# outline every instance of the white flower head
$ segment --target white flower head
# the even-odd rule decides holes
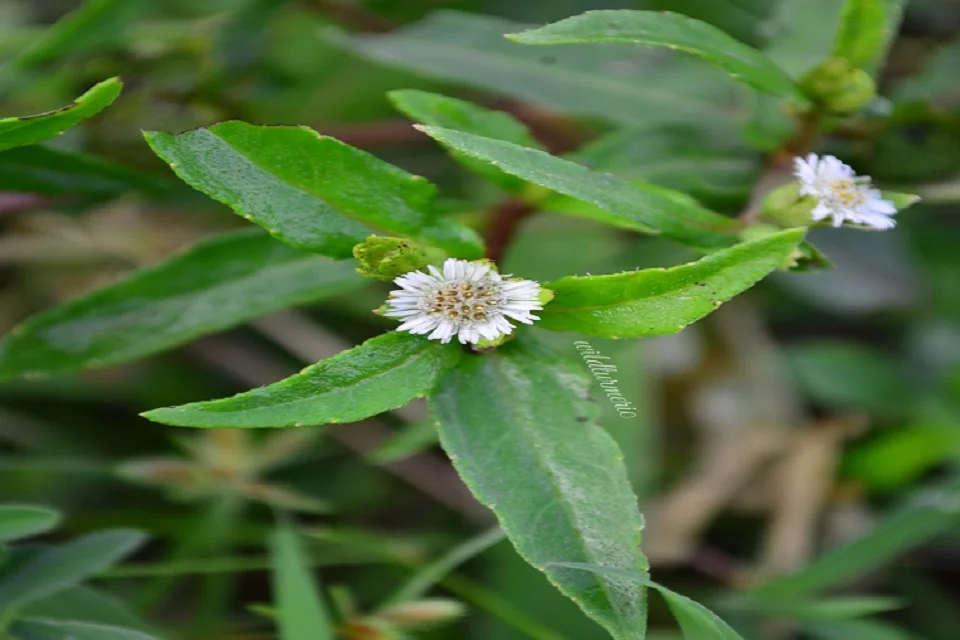
[[[839,227],[845,222],[881,229],[889,229],[896,225],[891,216],[897,212],[893,202],[883,199],[880,191],[872,187],[870,176],[857,176],[851,167],[830,155],[821,157],[811,153],[805,158],[794,158],[795,174],[801,185],[800,194],[815,197],[818,202],[811,214],[816,221],[831,218],[834,226]]]
[[[397,277],[394,281],[401,288],[391,292],[384,315],[405,320],[397,329],[419,335],[429,333],[428,338],[448,343],[456,334],[461,344],[477,344],[482,338],[492,340],[513,332],[514,326],[508,318],[528,325],[540,318],[530,313],[543,307],[538,299],[541,289],[538,283],[528,280],[506,280],[486,262],[475,262],[450,258],[442,266],[442,271],[431,265],[427,267],[430,272],[414,271]]]

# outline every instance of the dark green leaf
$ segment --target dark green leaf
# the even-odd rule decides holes
[[[58,592],[45,598],[33,602],[19,611],[21,618],[50,621],[71,622],[81,622],[139,630],[145,632],[150,632],[150,626],[128,609],[126,603],[110,595],[85,586],[78,585]]]
[[[619,45],[585,48],[557,47],[532,48],[510,42],[502,36],[531,26],[494,17],[448,11],[437,11],[418,23],[383,35],[356,35],[339,39],[359,53],[391,65],[414,69],[433,76],[471,84],[502,93],[512,99],[522,99],[566,112],[591,116],[626,125],[671,121],[712,120],[721,128],[733,126],[742,97],[735,85],[724,75],[696,61],[637,51],[636,47]]]
[[[0,155],[0,190],[73,198],[111,198],[129,191],[157,192],[164,186],[161,180],[109,161],[41,146],[27,146],[8,150]]]
[[[141,532],[129,530],[113,530],[90,534],[59,546],[43,549],[6,571],[0,571],[0,610],[22,606],[71,587],[107,568],[135,550],[145,542],[146,536]]]
[[[776,233],[761,239],[743,243],[709,255],[695,262],[668,269],[652,269],[601,276],[571,276],[544,285],[556,292],[556,298],[545,306],[538,326],[557,331],[572,331],[605,337],[633,337],[672,333],[710,313],[723,302],[747,289],[782,264],[794,251],[804,235],[804,229],[793,229]]]
[[[319,300],[360,286],[365,281],[354,272],[352,263],[333,261],[288,247],[254,228],[210,238],[155,265],[133,273],[121,281],[31,318],[0,341],[0,377],[21,374],[48,374],[127,361],[181,344],[204,334],[221,330],[282,308]]]
[[[659,584],[652,581],[643,573],[604,566],[576,563],[558,563],[557,566],[592,572],[596,574],[633,582],[642,586],[655,589],[662,595],[680,625],[685,640],[744,640],[734,630],[715,614],[702,605]]]
[[[82,622],[67,622],[40,620],[25,620],[15,624],[11,631],[14,640],[157,640],[152,636],[132,629]]]
[[[0,119],[0,151],[23,145],[33,144],[56,136],[75,125],[82,120],[91,117],[108,106],[120,95],[122,84],[118,78],[112,78],[96,85],[70,105],[50,112],[35,115]]]
[[[369,340],[359,346],[316,364],[283,381],[225,399],[154,410],[143,414],[149,419],[178,426],[207,427],[282,427],[354,422],[404,405],[430,392],[441,375],[458,361],[462,352],[458,345],[443,344],[403,332],[392,332]]]
[[[479,240],[470,229],[433,216],[430,209],[437,189],[424,178],[410,174],[367,153],[305,127],[256,126],[234,120],[176,135],[147,131],[146,138],[156,154],[168,162],[180,178],[198,190],[231,207],[242,216],[266,228],[272,235],[294,246],[336,258],[350,257],[352,248],[373,232],[404,235],[429,242],[459,257],[476,258],[483,254]]]
[[[917,636],[889,623],[869,620],[852,620],[838,621],[835,620],[823,623],[808,623],[804,625],[804,630],[813,638],[820,640],[925,640]]]
[[[0,544],[14,540],[46,532],[56,527],[60,520],[60,515],[58,511],[44,507],[31,505],[0,505]]]
[[[667,12],[621,10],[593,11],[532,30],[508,35],[508,39],[525,44],[548,45],[600,43],[631,43],[668,48],[694,54],[727,71],[735,78],[764,93],[789,98],[801,103],[807,101],[792,79],[780,68],[762,53],[738,41],[710,24],[679,14]]]
[[[885,0],[846,0],[841,17],[841,22],[836,37],[833,56],[847,60],[855,67],[862,67],[871,62],[883,46],[888,37],[885,31],[887,19],[885,8]]]
[[[456,130],[509,142],[525,147],[542,148],[526,127],[507,113],[491,110],[469,102],[427,92],[412,90],[393,91],[388,95],[398,109],[413,119],[424,124]],[[503,172],[489,163],[455,151],[452,155],[466,167],[492,181],[508,191],[517,192],[523,188],[526,182]]]
[[[552,566],[556,562],[588,562],[642,573],[648,565],[639,548],[642,521],[616,444],[597,423],[599,407],[589,400],[589,383],[581,369],[538,346],[516,340],[487,355],[472,355],[443,378],[431,404],[433,415],[438,419],[441,442],[461,476],[478,499],[493,510],[514,546],[529,563],[545,572],[550,581],[617,639],[641,640],[645,635],[645,601],[642,589],[629,581]]]
[[[423,131],[440,142],[476,158],[487,161],[506,172],[595,206],[611,214],[610,218],[613,224],[627,224],[649,233],[661,233],[666,237],[697,246],[723,246],[735,242],[735,236],[730,232],[735,222],[699,206],[687,196],[660,188],[645,188],[606,174],[594,172],[576,163],[556,157],[542,151],[448,129],[422,127]]]
[[[955,480],[944,486],[928,489],[917,494],[904,506],[876,526],[868,533],[821,556],[796,573],[775,579],[757,588],[753,593],[758,597],[780,598],[807,595],[847,583],[894,560],[904,553],[956,525],[958,508],[960,504],[960,480]]]
[[[270,543],[276,620],[279,628],[280,640],[333,640],[336,636],[310,568],[310,560],[303,551],[297,533],[288,525],[282,524],[273,532]]]

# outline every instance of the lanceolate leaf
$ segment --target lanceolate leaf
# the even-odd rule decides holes
[[[805,102],[804,96],[792,79],[780,68],[762,53],[738,41],[710,24],[676,13],[664,12],[623,10],[593,11],[536,29],[506,36],[511,40],[525,44],[548,45],[596,43],[632,43],[669,48],[694,54],[727,71],[735,78],[762,92]]]
[[[14,640],[156,640],[156,638],[137,630],[85,622],[67,621],[33,620],[25,620],[15,624],[10,632]]]
[[[281,640],[334,640],[335,634],[320,593],[309,569],[309,562],[302,549],[297,533],[288,525],[282,523],[272,535],[270,544],[276,620]]]
[[[736,238],[730,231],[733,221],[696,205],[688,196],[661,188],[645,188],[604,173],[594,172],[576,163],[556,157],[542,151],[448,129],[433,127],[421,127],[423,131],[435,139],[456,150],[491,163],[506,172],[595,206],[610,213],[612,224],[625,224],[650,233],[660,233],[669,238],[696,246],[721,246],[732,244]]]
[[[414,90],[393,91],[388,95],[398,109],[413,119],[428,125],[458,130],[477,135],[502,140],[526,147],[542,148],[526,126],[507,113],[491,110],[469,102],[431,93]],[[521,190],[526,182],[501,171],[489,163],[455,151],[453,156],[466,167],[489,179],[508,191],[515,192]]]
[[[118,78],[112,78],[96,85],[77,99],[73,104],[50,112],[35,115],[0,119],[0,151],[23,145],[33,144],[56,136],[75,125],[82,120],[96,114],[112,103],[119,95],[122,89],[122,84]]]
[[[657,590],[665,600],[680,625],[685,640],[742,640],[744,639],[715,614],[702,605],[663,586],[652,581],[643,573],[596,565],[573,563],[559,563],[555,565],[592,572],[596,574],[630,581]]]
[[[556,292],[556,298],[545,306],[538,326],[556,331],[575,331],[592,335],[615,338],[674,333],[711,312],[723,302],[747,289],[782,264],[795,250],[804,235],[804,229],[793,229],[784,231],[711,254],[695,262],[668,269],[659,268],[601,276],[570,276],[545,285]]]
[[[55,510],[44,507],[29,505],[0,505],[0,544],[14,540],[42,533],[51,529],[56,526],[60,519],[60,514]]]
[[[413,25],[384,34],[348,36],[339,40],[364,55],[391,65],[414,69],[430,75],[479,87],[565,112],[590,116],[623,125],[649,124],[709,119],[721,128],[734,126],[742,96],[725,75],[697,61],[677,56],[663,56],[628,45],[609,45],[602,47],[527,47],[508,41],[502,34],[523,30],[531,25],[476,14],[440,10]]]
[[[466,356],[463,363],[444,377],[431,402],[443,446],[474,495],[493,510],[511,541],[526,561],[546,573],[548,579],[618,640],[640,640],[645,637],[645,602],[643,588],[631,581],[552,565],[559,562],[586,562],[642,573],[648,565],[639,548],[642,522],[617,445],[597,423],[599,409],[589,398],[589,383],[581,369],[536,345],[516,340],[487,355]]]
[[[255,227],[210,238],[155,265],[135,272],[121,281],[31,318],[0,341],[0,377],[22,374],[47,374],[127,361],[177,345],[204,334],[227,328],[276,310],[322,299],[360,286],[366,281],[355,273],[352,263],[333,261],[280,244]]]
[[[462,352],[458,345],[444,344],[406,333],[392,332],[369,340],[359,346],[307,368],[298,374],[280,382],[226,399],[153,410],[144,414],[148,419],[179,426],[206,427],[282,427],[354,422],[401,406],[431,391],[442,374],[457,362]]]
[[[30,550],[30,556],[4,571],[0,568],[0,610],[22,606],[73,586],[107,568],[139,547],[147,538],[142,532],[127,530],[114,530],[90,534],[59,546],[38,550]]]
[[[307,127],[256,126],[234,120],[176,135],[156,132],[146,132],[146,139],[157,154],[169,163],[179,177],[190,185],[234,209],[240,215],[266,228],[272,235],[294,246],[336,258],[350,257],[352,247],[375,231],[383,235],[401,234],[424,240],[463,258],[478,258],[482,252],[478,238],[467,228],[437,218],[429,211],[437,189],[423,178],[408,173],[333,138],[319,135]]]
[[[841,18],[841,23],[836,36],[834,56],[847,59],[854,67],[861,67],[870,61],[885,42],[886,14],[883,0],[846,0]]]

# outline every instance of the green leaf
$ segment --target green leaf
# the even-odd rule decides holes
[[[756,597],[780,598],[807,595],[847,583],[894,560],[899,556],[955,526],[960,498],[960,480],[954,480],[944,486],[921,491],[893,514],[878,524],[868,533],[821,556],[796,573],[778,578],[756,588],[753,593]]]
[[[437,445],[438,437],[435,427],[431,422],[425,420],[405,425],[388,439],[363,457],[369,462],[378,465],[386,465],[403,460],[427,450]]]
[[[273,585],[276,619],[279,629],[280,640],[334,640],[335,634],[314,577],[309,569],[310,561],[302,549],[297,533],[288,524],[280,524],[273,533],[270,540],[271,560],[273,568]]]
[[[462,352],[458,345],[444,344],[404,332],[392,332],[370,339],[359,346],[311,366],[283,381],[225,399],[152,410],[142,415],[158,422],[179,426],[204,427],[282,427],[354,422],[404,405],[430,392],[441,375],[458,361]]]
[[[273,236],[296,247],[337,258],[350,257],[352,248],[372,233],[410,236],[442,248],[459,257],[474,258],[482,256],[480,241],[472,231],[430,213],[437,188],[422,177],[415,176],[333,138],[320,135],[306,127],[259,126],[233,121],[174,135],[150,131],[144,135],[155,153],[169,163],[179,177],[196,189],[225,204],[244,217],[266,228]]]
[[[0,505],[0,544],[46,532],[56,527],[60,520],[60,513],[56,510],[34,505]]]
[[[0,341],[0,377],[22,374],[48,374],[127,361],[175,346],[204,334],[228,328],[273,311],[326,298],[362,285],[366,281],[353,272],[353,264],[328,260],[278,243],[255,227],[210,238],[156,264],[133,273],[119,282],[32,317]]]
[[[25,69],[70,56],[116,46],[120,42],[123,31],[139,14],[145,7],[145,0],[88,0],[78,9],[68,14],[46,30],[43,35],[9,62],[10,66],[17,69]]]
[[[555,331],[574,331],[598,336],[616,338],[674,333],[711,312],[723,302],[747,289],[781,265],[794,251],[804,235],[804,229],[790,229],[711,254],[695,262],[667,269],[650,269],[603,276],[570,276],[544,285],[556,293],[556,297],[543,308],[538,326]]]
[[[697,246],[724,246],[736,241],[731,231],[735,222],[699,206],[683,194],[675,194],[662,188],[645,188],[606,174],[594,172],[576,163],[556,157],[542,151],[448,129],[421,127],[423,131],[438,141],[470,156],[487,161],[506,172],[595,206],[611,214],[610,219],[615,224],[628,224],[637,229],[649,233],[662,233],[665,237]]]
[[[870,620],[847,620],[841,621],[833,620],[826,623],[806,623],[803,630],[813,638],[820,640],[925,640],[917,636],[889,623]]]
[[[90,534],[55,547],[42,549],[6,571],[0,570],[0,610],[23,606],[73,586],[109,567],[141,546],[146,540],[145,534],[131,530],[112,530]]]
[[[78,585],[60,591],[43,599],[35,601],[19,610],[20,618],[36,620],[68,622],[80,622],[140,630],[144,632],[151,632],[149,625],[128,609],[126,603],[110,595],[82,585]]]
[[[893,203],[897,210],[899,212],[917,203],[921,200],[920,196],[914,194],[884,191],[882,193],[883,198]]]
[[[846,0],[841,17],[840,25],[836,37],[833,53],[834,57],[847,59],[853,67],[862,67],[872,61],[887,39],[885,31],[887,21],[884,0]]]
[[[414,90],[399,90],[387,94],[396,108],[411,118],[424,124],[456,130],[509,142],[525,147],[542,148],[526,126],[507,113],[491,110],[469,102],[431,93]],[[487,162],[453,151],[453,157],[467,168],[488,179],[509,192],[519,192],[527,183],[504,172]]]
[[[903,600],[896,598],[873,596],[861,596],[841,597],[833,596],[828,599],[812,600],[786,598],[782,600],[754,600],[733,605],[735,608],[770,617],[815,621],[822,620],[843,620],[864,617],[901,608],[907,605]]]
[[[738,41],[712,25],[677,13],[627,10],[592,11],[529,31],[507,35],[508,39],[524,44],[539,45],[554,45],[600,43],[629,43],[660,47],[683,51],[700,57],[730,73],[733,77],[759,91],[803,103],[807,100],[792,79],[779,67],[761,52]]]
[[[666,601],[670,609],[680,626],[685,640],[743,640],[741,636],[714,613],[702,605],[659,584],[652,581],[643,573],[599,565],[576,563],[557,563],[558,566],[587,571],[600,575],[632,582],[658,591]]]
[[[337,37],[340,42],[366,56],[390,65],[414,69],[429,75],[473,85],[497,92],[511,99],[519,99],[566,112],[599,118],[622,125],[664,122],[715,121],[720,128],[730,128],[738,117],[743,94],[725,75],[695,60],[660,55],[656,52],[637,51],[636,47],[620,45],[587,48],[555,47],[532,48],[510,42],[502,36],[531,26],[495,17],[448,11],[437,11],[418,23],[381,35],[358,35]]]
[[[474,496],[494,511],[509,539],[528,563],[545,572],[548,579],[618,640],[642,640],[646,616],[643,590],[629,581],[551,566],[558,562],[586,562],[641,572],[648,567],[639,545],[643,523],[616,444],[597,423],[599,408],[589,400],[589,382],[582,369],[537,345],[515,340],[486,355],[465,356],[463,364],[446,374],[431,400],[432,415],[438,420],[441,443]]]
[[[14,640],[157,640],[153,637],[137,630],[83,622],[68,622],[41,620],[25,620],[15,624],[10,631]]]
[[[130,191],[138,191],[154,194],[167,186],[161,180],[106,160],[40,146],[26,146],[9,150],[0,154],[0,190],[56,196],[72,199],[102,199],[111,198]]]
[[[108,106],[120,95],[122,84],[118,78],[113,78],[97,84],[70,105],[50,112],[29,116],[15,117],[0,119],[0,152],[14,147],[32,144],[55,137],[84,119],[91,117]]]

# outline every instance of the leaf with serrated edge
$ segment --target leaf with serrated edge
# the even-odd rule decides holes
[[[444,344],[404,332],[393,332],[370,339],[359,346],[322,361],[283,381],[225,399],[152,410],[142,415],[154,421],[179,426],[202,427],[282,427],[354,422],[404,405],[431,392],[441,374],[458,361],[462,352],[459,345]]]
[[[229,206],[240,215],[261,226],[282,241],[302,249],[337,258],[349,257],[353,247],[375,231],[383,235],[405,235],[431,243],[461,258],[479,258],[483,251],[478,238],[467,228],[436,217],[430,211],[437,188],[425,179],[408,173],[365,152],[305,127],[258,126],[234,120],[176,135],[149,131],[144,136],[156,154],[168,162],[178,176],[194,188]]]
[[[741,636],[715,614],[704,606],[653,581],[645,574],[634,571],[629,571],[618,568],[580,563],[556,563],[555,566],[592,572],[596,574],[633,582],[640,585],[657,590],[665,600],[681,627],[685,640],[743,640]]]
[[[543,151],[523,147],[502,141],[438,127],[420,126],[421,130],[440,142],[468,155],[487,161],[506,172],[547,188],[594,205],[640,230],[650,233],[659,233],[671,239],[696,246],[726,246],[736,241],[736,236],[731,232],[736,222],[696,205],[688,196],[659,187],[646,188],[604,173],[594,172],[576,163],[553,156]]]
[[[791,229],[713,253],[695,262],[667,269],[660,268],[598,276],[569,276],[544,285],[555,292],[555,297],[540,313],[539,327],[557,331],[572,331],[604,337],[619,338],[674,333],[711,312],[723,302],[744,291],[781,265],[804,237],[804,229]]]
[[[209,238],[152,266],[132,273],[121,281],[34,316],[0,340],[0,377],[28,374],[48,374],[124,362],[187,342],[201,335],[231,327],[273,311],[330,297],[363,285],[366,281],[354,272],[354,264],[333,261],[286,246],[254,227]]]
[[[762,92],[791,99],[803,103],[807,100],[792,79],[779,67],[761,52],[738,41],[712,25],[677,13],[627,10],[592,11],[532,30],[506,36],[512,40],[523,44],[546,45],[600,43],[633,43],[679,50],[696,55],[727,71],[735,78]]]
[[[629,581],[549,566],[555,562],[582,561],[645,572],[648,563],[639,548],[643,522],[623,464],[623,457],[613,439],[597,424],[600,409],[590,399],[589,384],[581,368],[536,344],[526,344],[522,337],[487,355],[471,355],[443,378],[431,399],[431,413],[437,420],[442,445],[475,497],[493,510],[512,543],[528,563],[545,572],[548,579],[618,640],[641,640],[645,634],[646,607],[642,589]]]
[[[108,106],[120,95],[123,84],[118,78],[111,78],[96,85],[78,98],[72,104],[50,112],[27,116],[0,119],[0,151],[23,145],[34,144],[56,136],[83,120],[96,114]]]
[[[398,110],[420,123],[457,130],[486,137],[503,140],[525,147],[542,148],[526,126],[507,113],[493,110],[466,101],[417,90],[399,90],[387,94]],[[507,191],[518,192],[525,188],[526,182],[502,171],[482,160],[454,151],[452,155],[459,162],[472,171],[488,179]]]

